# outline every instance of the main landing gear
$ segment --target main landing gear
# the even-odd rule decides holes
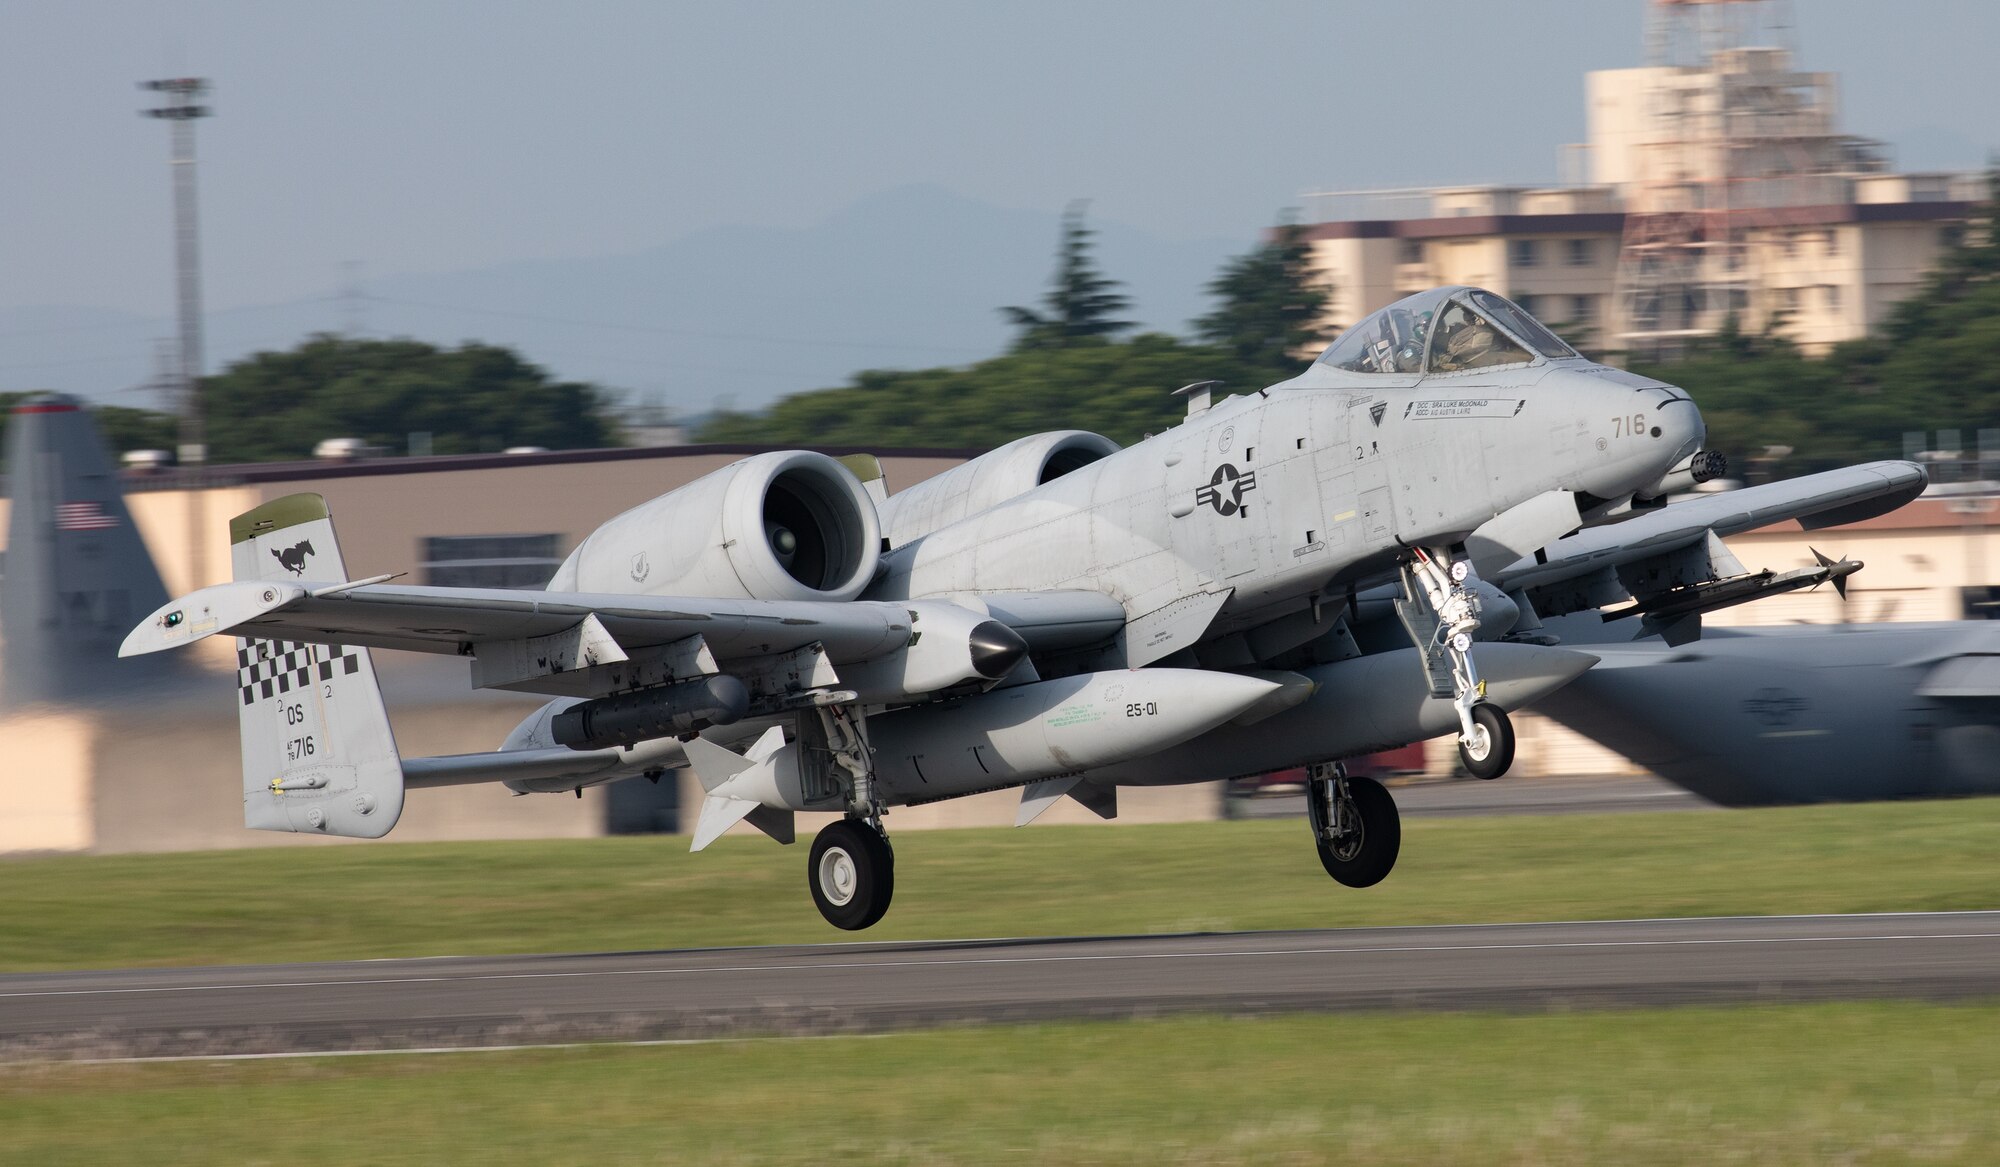
[[[894,893],[894,855],[882,824],[883,807],[875,795],[872,755],[860,716],[845,706],[817,709],[824,748],[835,766],[844,772],[848,794],[848,816],[821,829],[809,852],[808,881],[813,900],[823,917],[837,928],[853,931],[865,929],[879,921],[889,908]]]
[[[1450,562],[1417,546],[1403,569],[1403,595],[1396,608],[1422,656],[1434,698],[1451,698],[1460,723],[1459,752],[1465,771],[1482,780],[1500,777],[1511,765],[1515,750],[1515,733],[1504,710],[1484,700],[1485,688],[1469,651],[1479,623],[1480,600],[1471,585],[1477,580],[1468,561]]]
[[[1348,887],[1370,887],[1389,875],[1400,851],[1400,817],[1392,797],[1380,783],[1369,777],[1348,775],[1342,762],[1316,764],[1308,769],[1307,794],[1308,815],[1320,859],[1329,876]]]

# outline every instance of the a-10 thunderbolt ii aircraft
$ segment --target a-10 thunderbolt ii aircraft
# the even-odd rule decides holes
[[[314,494],[276,499],[231,521],[234,579],[167,603],[129,634],[123,656],[236,634],[246,823],[260,829],[380,838],[396,823],[407,787],[497,780],[517,791],[559,791],[692,765],[707,794],[692,841],[697,851],[740,821],[790,843],[795,811],[840,811],[811,846],[808,886],[819,909],[836,927],[866,928],[889,907],[895,871],[883,821],[894,807],[1022,787],[1021,823],[1064,794],[1109,817],[1118,785],[1196,781],[1310,762],[1313,842],[1333,878],[1360,887],[1386,876],[1400,848],[1398,816],[1387,790],[1334,764],[1339,758],[1454,731],[1467,769],[1491,778],[1510,764],[1514,737],[1505,711],[1554,691],[1596,658],[1545,644],[1489,642],[1522,621],[1518,605],[1481,579],[1593,521],[1655,500],[1712,470],[1698,408],[1680,389],[1587,361],[1506,298],[1464,287],[1432,290],[1384,308],[1348,331],[1301,377],[1211,405],[1207,386],[1190,386],[1186,420],[1127,449],[1078,431],[1030,436],[889,497],[875,472],[805,450],[752,456],[606,521],[582,541],[542,591],[443,588],[347,579],[324,501]],[[371,647],[468,656],[474,685],[551,695],[494,753],[400,759],[373,678]],[[1365,652],[1352,633],[1358,595],[1390,582],[1400,649]]]

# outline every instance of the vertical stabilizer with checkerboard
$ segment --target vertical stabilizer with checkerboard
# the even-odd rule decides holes
[[[366,648],[263,639],[237,639],[238,693],[246,826],[256,829],[379,839],[395,825],[404,803],[403,773],[369,653]],[[233,576],[237,581],[262,581],[316,588],[343,584],[347,578],[324,497],[306,492],[273,500],[231,520]]]

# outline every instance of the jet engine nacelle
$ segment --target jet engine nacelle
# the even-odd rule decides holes
[[[587,537],[556,572],[548,590],[753,599],[772,601],[848,601],[857,598],[873,579],[880,558],[881,534],[874,503],[856,477],[832,457],[806,451],[785,451],[749,457],[612,518]]]
[[[892,546],[899,546],[1019,495],[1120,450],[1112,440],[1087,431],[1065,430],[1032,435],[1010,443],[889,497],[880,507],[881,525]]]

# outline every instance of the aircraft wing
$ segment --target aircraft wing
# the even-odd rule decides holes
[[[927,601],[769,601],[371,584],[243,581],[214,585],[165,605],[129,635],[120,652],[128,656],[176,647],[219,632],[263,640],[392,649],[474,657],[477,686],[584,696],[591,690],[576,674],[627,662],[636,670],[650,660],[671,674],[713,673],[719,663],[779,657],[814,647],[835,665],[879,660],[915,643]],[[1055,591],[1039,593],[956,598],[969,616],[996,620],[1017,632],[1031,653],[1068,649],[1110,638],[1124,625],[1125,610],[1114,598],[1095,592]]]
[[[1540,616],[1564,615],[1632,601],[1631,607],[1606,613],[1606,619],[1640,616],[1648,629],[1678,643],[1698,636],[1700,613],[1821,582],[1841,583],[1860,564],[1822,559],[1820,566],[1784,573],[1748,573],[1720,541],[1721,537],[1793,519],[1809,530],[1855,522],[1891,511],[1919,495],[1928,482],[1924,469],[1913,462],[1880,461],[1680,502],[1621,522],[1579,531],[1496,573],[1489,581],[1505,592],[1523,594]]]

